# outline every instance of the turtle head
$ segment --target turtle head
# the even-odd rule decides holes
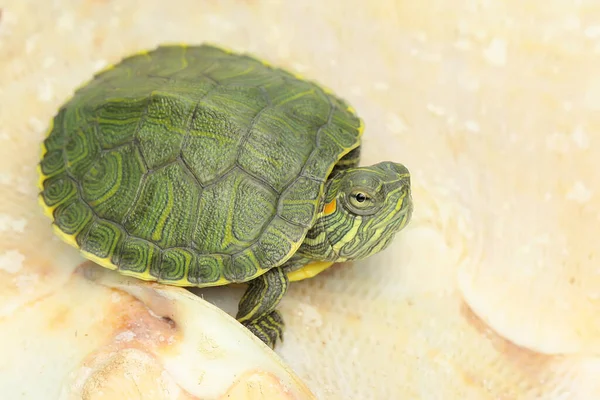
[[[396,233],[400,231],[410,220],[413,208],[411,193],[409,171],[404,165],[391,162],[383,162],[372,166],[352,168],[337,173],[327,184],[325,205],[320,216],[320,222],[315,225],[326,238],[333,252],[340,261],[347,260],[362,259],[385,249]]]

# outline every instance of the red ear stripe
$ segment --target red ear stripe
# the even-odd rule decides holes
[[[326,204],[323,211],[325,215],[329,215],[336,211],[337,206],[336,203],[336,199],[333,199],[332,201]]]

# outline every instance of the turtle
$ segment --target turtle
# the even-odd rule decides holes
[[[56,234],[90,261],[128,276],[180,287],[203,287],[247,283],[235,318],[272,349],[283,339],[284,321],[277,308],[290,283],[315,276],[335,263],[360,260],[384,250],[411,219],[413,205],[409,170],[403,164],[386,160],[370,166],[359,166],[364,122],[350,105],[324,86],[249,55],[206,43],[197,45],[163,44],[127,56],[94,75],[55,112],[42,145],[42,155],[38,165],[40,203]]]

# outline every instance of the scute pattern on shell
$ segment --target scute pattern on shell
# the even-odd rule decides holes
[[[210,46],[164,46],[134,55],[100,73],[59,110],[44,146],[46,151],[41,162],[43,191],[40,195],[64,240],[79,246],[86,256],[102,265],[142,279],[159,281],[184,286],[209,286],[249,280],[282,263],[295,252],[314,220],[325,180],[337,161],[360,143],[361,121],[346,103],[318,86],[246,55],[238,55]]]

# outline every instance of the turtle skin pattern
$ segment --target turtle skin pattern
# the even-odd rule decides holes
[[[84,255],[104,266],[138,278],[183,286],[208,286],[248,281],[285,262],[298,248],[315,219],[327,177],[338,160],[359,145],[361,121],[344,101],[312,83],[246,55],[238,55],[207,45],[193,47],[165,46],[129,57],[97,75],[58,111],[45,143],[41,164],[41,198],[60,235],[83,251]]]

